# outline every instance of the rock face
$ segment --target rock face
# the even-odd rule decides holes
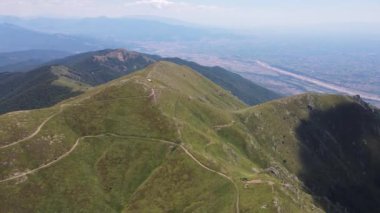
[[[121,62],[126,62],[126,61],[135,59],[142,56],[140,53],[128,51],[125,49],[116,49],[102,55],[95,55],[93,56],[96,61],[104,63],[105,62],[111,60],[115,60],[115,59]],[[144,57],[145,59],[149,61],[149,60],[153,62],[153,59],[149,59],[148,57]]]
[[[109,50],[105,50],[85,53],[68,57],[64,59],[55,61],[52,63],[60,64],[68,67],[75,71],[77,74],[82,76],[82,81],[87,84],[95,86],[109,81],[143,68],[155,62],[158,57],[126,50],[124,49],[111,49]]]

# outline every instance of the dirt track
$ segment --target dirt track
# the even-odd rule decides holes
[[[37,128],[32,134],[24,138],[19,140],[6,145],[0,147],[0,149],[2,149],[16,145],[32,138],[38,134],[46,123],[57,115],[62,112],[63,108],[61,107],[59,111],[53,114],[44,120]]]
[[[43,169],[50,167],[59,162],[71,154],[76,148],[79,144],[81,140],[88,138],[106,137],[106,136],[123,138],[128,139],[144,139],[176,146],[180,147],[193,161],[206,170],[215,173],[231,182],[233,184],[236,191],[236,204],[235,202],[236,212],[238,213],[240,212],[239,205],[240,200],[239,190],[237,185],[232,178],[222,173],[212,169],[208,167],[202,163],[188,150],[184,146],[171,141],[159,139],[150,138],[134,136],[127,136],[119,135],[111,133],[96,135],[91,136],[91,135],[78,138],[74,144],[70,149],[70,150],[60,156],[54,160],[48,163],[42,165],[34,169],[26,171],[16,175],[7,178],[0,181],[2,183],[20,178],[37,172]],[[65,106],[70,106],[70,104],[62,104],[59,111],[50,116],[41,123],[38,127],[35,132],[28,136],[22,139],[9,144],[2,147],[0,149],[16,145],[17,144],[28,140],[32,138],[38,134],[46,124],[50,120],[59,114],[62,113]],[[141,97],[152,97],[152,95],[155,97],[154,89],[152,88],[150,95],[146,96]],[[77,104],[71,104],[74,105],[79,105]]]
[[[54,160],[37,168],[12,176],[2,180],[0,180],[0,184],[1,183],[17,179],[22,177],[28,175],[35,173],[41,170],[49,167],[52,166],[65,158],[71,154],[76,148],[79,144],[81,140],[88,138],[111,137],[115,137],[127,139],[138,139],[149,140],[170,145],[172,145],[180,147],[185,153],[187,155],[196,163],[203,168],[209,171],[217,174],[230,181],[234,186],[237,193],[236,202],[236,212],[240,212],[239,207],[239,192],[238,187],[231,177],[228,176],[222,173],[212,169],[208,167],[202,163],[195,157],[192,155],[190,151],[186,149],[183,145],[180,145],[174,142],[160,139],[156,139],[144,137],[132,136],[126,136],[114,134],[110,133],[111,134],[104,134],[92,136],[86,136],[78,138],[74,144],[70,149],[70,150],[65,153]]]

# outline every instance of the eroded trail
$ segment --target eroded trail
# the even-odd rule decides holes
[[[160,139],[156,139],[144,137],[132,136],[122,136],[113,134],[109,134],[110,136],[119,137],[130,139],[137,139],[150,140],[168,144],[171,145],[173,145],[181,148],[185,153],[187,155],[196,163],[203,168],[209,171],[210,172],[218,174],[220,176],[221,176],[226,179],[233,184],[237,194],[236,197],[236,212],[240,212],[239,206],[240,200],[239,202],[240,198],[239,190],[237,185],[231,177],[227,176],[227,175],[212,169],[208,167],[198,160],[189,150],[185,148],[183,144],[179,144],[174,142]]]
[[[236,208],[236,212],[239,213],[240,211],[239,206],[240,201],[240,197],[239,190],[237,185],[233,180],[232,178],[222,173],[212,169],[203,164],[197,159],[182,145],[180,145],[181,149],[194,161],[203,168],[209,171],[217,174],[228,180],[233,184],[236,191],[236,205],[235,203]]]
[[[232,178],[226,175],[207,166],[197,159],[183,144],[179,144],[172,141],[165,140],[157,138],[152,138],[140,136],[136,136],[120,135],[112,133],[103,133],[105,134],[83,136],[78,138],[75,142],[73,146],[66,152],[54,160],[40,166],[36,168],[11,176],[0,181],[2,183],[18,179],[35,173],[39,171],[47,168],[52,166],[56,164],[70,155],[74,151],[75,151],[81,141],[85,139],[91,138],[110,137],[114,137],[126,139],[135,139],[148,140],[153,142],[166,144],[179,147],[191,159],[198,165],[204,169],[208,171],[216,174],[222,177],[232,183],[236,191],[236,199],[235,203],[236,211],[238,213],[240,212],[239,205],[240,200],[239,190],[237,185]],[[48,122],[56,116],[63,112],[64,108],[68,106],[75,106],[82,105],[82,103],[74,103],[70,104],[61,104],[59,111],[53,114],[44,120],[33,133],[28,136],[24,138],[6,145],[0,147],[2,149],[13,146],[31,139],[37,135]],[[148,95],[135,97],[117,98],[118,99],[141,98],[153,98],[153,103],[157,102],[155,90],[151,87],[151,93]],[[227,125],[223,125],[222,127],[229,126],[235,124],[233,123]],[[111,101],[109,100],[96,100],[99,101]]]
[[[209,171],[217,174],[231,181],[233,181],[234,180],[230,177],[222,173],[212,169],[208,167],[201,162],[186,148],[185,148],[183,144],[179,144],[172,141],[165,140],[161,139],[152,138],[140,136],[126,136],[114,134],[106,134],[106,136],[119,137],[119,138],[132,139],[137,139],[155,141],[160,143],[164,143],[169,145],[173,145],[181,148],[185,153],[187,155],[200,166],[205,169]]]
[[[12,176],[8,178],[1,180],[0,179],[0,183],[12,180],[37,172],[42,169],[50,167],[71,154],[79,144],[80,140],[87,138],[92,138],[104,136],[105,135],[101,135],[97,136],[88,136],[82,137],[77,139],[75,143],[70,149],[69,151],[60,156],[56,159],[55,160],[41,166],[32,170],[29,170],[20,174]]]
[[[221,129],[230,127],[234,125],[235,123],[235,121],[231,121],[230,123],[221,125],[217,125],[213,127],[215,130],[221,130]]]
[[[178,146],[194,161],[200,166],[210,172],[215,173],[222,177],[226,179],[233,184],[234,187],[236,192],[236,199],[235,203],[236,213],[239,213],[240,211],[240,196],[239,189],[237,185],[231,177],[227,176],[227,175],[212,169],[208,167],[198,160],[190,151],[185,148],[183,144],[182,144]],[[177,112],[178,102],[178,98],[177,101],[175,103],[174,115],[174,119],[176,123],[181,119],[179,119],[177,117]],[[235,121],[231,121],[231,123],[224,125],[214,126],[214,129],[216,126],[218,131],[219,130],[222,128],[229,127],[233,125],[234,125]],[[177,130],[180,137],[182,138],[181,130],[180,129],[177,124]]]
[[[1,146],[0,149],[2,149],[13,146],[28,140],[31,139],[38,134],[41,130],[46,124],[48,122],[53,118],[59,114],[63,111],[63,110],[62,106],[59,111],[53,114],[44,120],[37,128],[33,133],[26,137],[17,141],[11,143],[6,145]]]
[[[86,104],[78,103],[74,103],[72,104],[62,104],[59,111],[53,114],[44,120],[37,128],[33,133],[28,136],[24,138],[8,144],[6,145],[0,146],[0,149],[4,149],[9,147],[14,146],[18,144],[26,141],[33,138],[34,137],[39,134],[43,127],[52,119],[58,115],[63,112],[64,108],[70,106],[77,106],[84,105]],[[105,102],[110,101],[121,100],[137,98],[144,98],[151,97],[151,95],[148,95],[144,96],[129,97],[123,98],[118,98],[107,100],[99,100],[97,101]]]
[[[80,141],[89,138],[112,137],[127,139],[134,139],[149,140],[153,142],[162,143],[169,145],[173,145],[181,148],[187,156],[188,156],[197,164],[204,169],[217,174],[230,181],[234,186],[237,193],[236,200],[236,212],[240,212],[239,207],[239,192],[238,187],[232,178],[222,173],[212,169],[208,167],[201,162],[187,149],[183,145],[170,141],[165,140],[146,137],[132,136],[119,135],[117,134],[110,133],[106,134],[103,134],[91,136],[85,136],[78,138],[74,144],[70,149],[70,150],[54,160],[37,168],[9,177],[0,181],[1,183],[17,179],[37,172],[43,169],[50,167],[59,162],[70,155],[77,147],[79,145]]]

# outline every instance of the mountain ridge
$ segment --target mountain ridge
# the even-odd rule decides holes
[[[159,141],[165,141],[163,140],[172,141],[167,145],[174,146],[180,142],[177,139],[177,131],[173,130],[176,128],[173,124],[167,123],[165,116],[160,119],[159,123],[156,124],[155,118],[159,118],[159,112],[154,109],[158,103],[154,99],[150,89],[143,89],[151,82],[146,79],[150,79],[157,83],[154,89],[160,90],[164,89],[170,93],[170,91],[179,91],[174,89],[182,84],[177,84],[179,80],[186,78],[194,79],[194,81],[188,82],[186,91],[190,92],[194,95],[199,93],[203,97],[204,90],[197,90],[195,91],[191,88],[194,88],[193,84],[199,85],[201,87],[209,88],[220,90],[220,88],[209,83],[211,82],[192,71],[189,73],[188,68],[182,67],[178,67],[178,65],[165,64],[165,62],[158,62],[156,65],[148,67],[146,72],[144,74],[140,73],[133,74],[128,78],[113,81],[105,85],[88,92],[91,93],[90,97],[87,97],[88,94],[83,95],[71,100],[65,101],[61,107],[66,108],[63,112],[59,111],[53,115],[64,116],[73,113],[81,113],[73,117],[69,116],[65,119],[67,124],[74,125],[71,128],[80,134],[83,134],[82,139],[87,140],[99,138],[100,140],[102,137],[102,133],[95,133],[101,129],[94,127],[90,127],[94,124],[98,125],[102,123],[91,121],[93,122],[85,122],[91,125],[86,128],[81,127],[83,123],[82,119],[87,119],[86,115],[83,115],[88,113],[92,114],[92,110],[86,112],[80,112],[83,107],[88,108],[87,104],[82,106],[75,100],[91,103],[91,107],[92,106],[100,104],[101,105],[111,103],[110,107],[113,105],[112,101],[120,102],[128,102],[132,104],[132,107],[137,100],[137,103],[152,105],[153,109],[137,107],[132,109],[134,113],[130,112],[128,114],[133,117],[137,117],[142,116],[140,120],[139,125],[142,129],[138,130],[136,128],[130,129],[127,132],[123,131],[117,130],[119,125],[113,127],[107,124],[107,125],[103,127],[114,129],[112,134],[104,132],[105,139],[110,138],[117,138],[113,140],[130,140],[138,142],[137,144],[147,144],[146,140],[150,140],[149,137],[152,137],[152,147],[162,147],[161,149],[168,146],[164,144],[161,146]],[[221,186],[226,185],[225,187],[233,193],[233,186],[230,187],[228,183],[227,185],[228,180],[223,181],[223,177],[217,178],[218,174],[211,175],[215,170],[211,168],[197,160],[197,157],[190,153],[185,147],[179,146],[183,151],[184,154],[175,154],[178,153],[182,153],[183,152],[173,150],[170,152],[174,152],[172,157],[179,156],[187,155],[190,157],[182,159],[182,157],[178,158],[175,162],[182,162],[186,165],[194,165],[189,167],[192,168],[191,170],[185,170],[187,174],[194,175],[192,171],[197,171],[197,176],[201,175],[203,169],[209,168],[210,174],[206,172],[205,177],[210,178],[216,178],[215,183],[219,185],[222,183]],[[227,207],[228,211],[239,207],[235,207],[236,201],[234,197],[228,200],[228,205],[221,206],[220,204],[210,208],[219,209],[225,209]],[[202,100],[207,102],[211,101],[216,103],[220,103],[223,108],[229,106],[220,101],[220,97],[217,95],[210,94],[209,98]],[[175,73],[171,72],[172,74],[176,74],[176,77],[166,75],[164,76],[162,72],[167,72],[164,70],[172,68],[176,68]],[[71,153],[77,146],[80,146],[80,139],[76,139],[74,144],[70,143],[68,145],[72,144],[71,147],[67,153]],[[141,131],[145,129],[151,133],[145,133],[143,138],[139,138],[134,131]],[[128,205],[126,208],[130,209],[130,210],[138,208],[145,208],[139,204],[135,202],[135,204]],[[23,178],[30,175],[35,176],[30,172],[17,174],[15,179]],[[37,170],[31,170],[34,171],[43,172],[45,168],[55,164],[44,163],[41,167],[41,171]],[[158,75],[150,75],[145,77],[141,76],[148,72],[156,72],[157,69],[159,73]],[[235,102],[239,105],[243,105],[237,99],[231,96],[227,99],[231,99],[232,103]],[[64,161],[64,156],[68,156],[69,159],[71,155],[65,155],[64,153],[63,157],[59,157],[53,158],[53,163],[55,160]],[[174,128],[170,134],[164,134],[167,128]],[[151,125],[156,125],[158,124],[162,127],[156,129],[152,129]],[[165,89],[163,86],[168,84],[164,83],[166,82],[171,84],[170,88]],[[164,99],[164,93],[162,93],[156,98],[160,99]],[[132,125],[133,120],[134,119],[130,117],[132,120],[126,123],[128,126]],[[125,99],[121,99],[113,95],[121,95],[125,97]],[[92,116],[91,120],[94,119],[103,119],[97,116]],[[53,122],[57,117],[52,118],[48,117],[51,119],[47,123]],[[119,90],[126,86],[126,84],[127,88],[122,90],[123,92],[119,94]],[[133,133],[131,137],[127,136],[128,132]],[[160,139],[160,140],[153,138],[156,134]],[[144,145],[137,145],[136,149],[142,149],[138,146],[146,146]],[[187,201],[179,201],[177,209],[181,203]],[[69,109],[74,107],[74,108],[79,108],[72,111]],[[7,178],[5,182],[14,180]],[[1,204],[2,208],[7,208],[6,205],[2,205]],[[102,102],[93,102],[94,100],[98,100]],[[9,169],[4,169],[2,174]],[[185,189],[189,190],[186,185],[184,185]],[[223,97],[229,96],[228,93],[224,93],[226,96]],[[39,138],[39,133],[37,133],[36,137]],[[182,74],[186,75],[188,77],[183,77]],[[194,195],[185,195],[190,196],[194,198]],[[122,121],[118,118],[115,117],[115,119]],[[88,134],[97,134],[92,136]],[[197,170],[198,165],[201,168]],[[134,90],[135,86],[139,86]],[[69,137],[70,133],[65,137]],[[137,95],[142,93],[142,96]],[[72,120],[74,117],[76,121]],[[215,186],[210,185],[211,188]],[[108,111],[109,108],[104,110]],[[121,146],[120,142],[117,143]],[[105,94],[104,91],[108,91]],[[70,111],[65,113],[64,111]],[[19,146],[16,143],[15,146]],[[100,161],[104,163],[104,160]],[[24,206],[19,208],[25,208]],[[102,99],[106,102],[101,101]],[[28,142],[29,146],[31,144]],[[195,163],[190,163],[193,161]],[[148,119],[148,122],[145,121]],[[108,187],[105,190],[107,191]],[[137,112],[141,110],[141,112]],[[126,135],[125,137],[122,135]],[[7,200],[11,202],[13,201]],[[110,100],[111,102],[107,101]]]
[[[107,50],[96,51],[83,53],[52,61],[47,63],[43,66],[29,72],[23,73],[6,74],[0,75],[0,86],[3,90],[0,93],[0,113],[12,111],[44,107],[50,106],[65,99],[79,94],[91,87],[104,83],[146,67],[150,64],[163,59],[158,56],[140,53],[123,49],[105,49]],[[229,71],[206,67],[184,61],[180,61],[184,64],[192,66],[199,72],[226,89],[231,90],[233,94],[249,104],[255,104],[280,97],[273,92],[268,91],[241,77],[230,73]],[[237,87],[238,83],[245,86]],[[225,76],[224,81],[219,81]]]
[[[359,149],[343,149],[345,144],[340,130],[354,121],[363,128],[364,134],[358,137],[359,144],[370,147],[373,153],[380,151],[380,147],[372,146],[379,143],[377,136],[380,132],[380,118],[378,109],[370,107],[356,97],[315,94],[307,94],[273,101],[250,107],[240,101],[222,88],[190,68],[167,62],[157,62],[141,70],[91,89],[80,95],[66,100],[50,108],[21,112],[13,112],[0,116],[0,158],[2,162],[15,162],[0,164],[0,205],[3,211],[16,210],[23,212],[39,210],[52,211],[85,209],[90,212],[96,209],[109,212],[138,212],[152,210],[160,212],[176,211],[249,212],[264,210],[271,212],[314,212],[355,210],[363,197],[359,194],[351,206],[325,192],[340,192],[328,187],[336,182],[329,175],[331,165],[328,156],[339,157],[342,164],[354,175],[345,182],[349,188],[349,180],[356,180],[357,164],[346,164],[352,160],[366,160]],[[341,155],[334,151],[324,153],[322,144],[331,144],[343,150]],[[359,112],[353,117],[339,116],[346,113],[342,105]],[[336,142],[330,143],[330,139],[314,137],[329,132]],[[310,180],[325,168],[325,177]],[[337,172],[335,180],[342,180],[345,172]],[[310,164],[307,157],[318,160],[319,164]],[[358,188],[366,189],[366,183],[359,182]],[[368,115],[373,116],[371,124],[365,122]],[[377,165],[366,164],[369,170]],[[367,181],[378,175],[374,173]],[[57,181],[64,176],[66,181]],[[377,206],[367,206],[369,210]]]
[[[80,52],[92,50],[102,48],[102,42],[98,41],[94,39],[87,38],[83,38],[78,36],[74,36],[62,34],[52,34],[44,33],[20,27],[16,25],[5,23],[0,23],[0,38],[3,42],[0,48],[0,52],[19,51],[23,51],[31,49],[53,49],[62,51],[75,52]]]
[[[61,57],[66,57],[72,53],[62,51],[48,50],[28,50],[24,51],[10,52],[0,53],[0,72],[23,72],[31,70],[37,68],[43,64],[54,59],[63,58]]]

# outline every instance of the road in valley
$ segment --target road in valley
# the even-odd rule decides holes
[[[370,100],[371,101],[380,102],[380,96],[378,95],[373,94],[360,91],[328,83],[309,77],[294,73],[285,70],[270,66],[270,65],[260,61],[256,61],[257,65],[258,65],[270,71],[272,71],[282,75],[284,75],[292,77],[296,79],[304,81],[327,89],[332,90],[350,95],[359,95],[364,99]]]

